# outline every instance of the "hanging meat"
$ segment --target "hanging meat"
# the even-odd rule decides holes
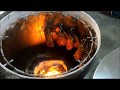
[[[78,20],[72,16],[68,15],[64,15],[60,13],[53,13],[49,14],[46,14],[46,26],[45,30],[46,40],[46,45],[49,47],[53,48],[55,45],[56,43],[59,46],[65,46],[66,48],[66,50],[72,50],[73,48],[76,49],[76,50],[73,56],[75,59],[76,60],[81,60],[82,56],[83,56],[84,52],[85,45],[83,44],[81,44],[81,37],[86,36],[86,31],[85,33],[86,27],[85,25],[84,27],[84,23],[79,20]]]

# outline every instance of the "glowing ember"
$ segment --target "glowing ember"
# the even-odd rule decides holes
[[[44,61],[40,63],[35,67],[34,71],[34,75],[42,76],[46,77],[53,76],[57,75],[62,74],[62,73],[67,71],[67,67],[63,61],[61,60],[52,60],[48,61]]]

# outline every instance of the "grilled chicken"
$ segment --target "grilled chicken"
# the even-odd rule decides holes
[[[72,37],[68,37],[66,43],[66,48],[67,50],[71,50],[73,47],[74,43],[73,42],[73,38]]]
[[[71,49],[76,48],[76,51],[73,56],[75,59],[76,60],[82,60],[82,57],[84,53],[84,48],[85,48],[83,44],[81,44],[80,40],[82,40],[78,37],[82,36],[86,36],[86,34],[85,29],[86,29],[82,22],[79,20],[77,20],[73,17],[69,15],[65,16],[61,14],[53,13],[53,17],[51,14],[47,15],[46,16],[46,24],[47,22],[45,30],[46,40],[46,45],[49,47],[53,48],[55,45],[56,43],[59,46],[65,46],[67,50],[73,50]],[[81,32],[79,32],[74,29],[77,29]],[[77,35],[81,34],[80,35],[80,36]]]

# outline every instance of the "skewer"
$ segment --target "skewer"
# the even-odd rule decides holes
[[[12,63],[14,60],[13,59],[9,61],[9,63]],[[4,64],[5,68],[8,64],[8,61],[7,63]]]
[[[4,36],[0,36],[1,40],[8,38],[8,36],[2,35]]]

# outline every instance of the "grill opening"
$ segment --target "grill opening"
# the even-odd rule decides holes
[[[26,18],[26,17],[20,19],[13,23],[13,24],[6,32],[1,44],[2,48],[1,49],[2,55],[5,61],[7,62],[6,67],[7,67],[20,74],[32,77],[37,76],[37,77],[40,75],[34,75],[34,71],[36,66],[38,66],[38,64],[45,61],[49,61],[54,60],[52,61],[58,60],[62,60],[67,67],[67,70],[60,75],[62,75],[73,71],[83,66],[86,62],[90,60],[90,59],[94,54],[97,46],[96,41],[97,41],[95,32],[94,31],[94,30],[89,27],[87,23],[80,20],[70,15],[61,13],[62,12],[50,12],[48,13],[41,13],[37,14],[38,16],[39,17],[35,17],[31,15],[27,16],[30,18]],[[67,50],[65,46],[60,46],[55,43],[54,48],[53,46],[51,47],[47,46],[46,43],[43,38],[41,38],[43,34],[39,31],[37,31],[38,28],[38,30],[44,27],[39,25],[38,24],[39,28],[32,27],[27,26],[28,29],[23,29],[25,24],[27,20],[29,20],[33,19],[33,21],[27,23],[31,25],[32,25],[31,22],[37,23],[41,23],[37,21],[34,21],[40,19],[39,16],[40,15],[46,15],[47,20],[49,20],[45,22],[49,22],[45,27],[52,29],[53,29],[59,26],[59,28],[63,28],[60,30],[66,30],[65,33],[72,35],[73,35],[74,31],[76,35],[79,36],[80,41],[83,43],[85,49],[86,49],[84,54],[80,60],[75,60],[75,57],[73,56],[75,53],[77,49],[78,48],[72,48],[71,50]],[[73,20],[75,25],[77,21],[78,22],[79,22],[78,26],[72,27],[68,25],[72,25],[70,22],[69,18]],[[66,24],[60,23],[59,24],[58,21],[61,22],[59,19],[61,15],[65,18],[66,21],[63,21],[67,23]],[[50,23],[57,23],[56,25]],[[59,31],[59,29],[55,29],[58,31]],[[33,30],[29,29],[32,28],[33,28]],[[45,18],[43,17],[41,16],[41,18]],[[52,20],[56,20],[56,21],[52,21]],[[24,20],[24,22],[21,21]],[[52,27],[49,26],[52,25]],[[59,65],[58,65],[59,67],[61,66]],[[68,16],[67,18],[65,17]],[[40,33],[39,35],[37,34]],[[86,56],[85,54],[86,52]]]

